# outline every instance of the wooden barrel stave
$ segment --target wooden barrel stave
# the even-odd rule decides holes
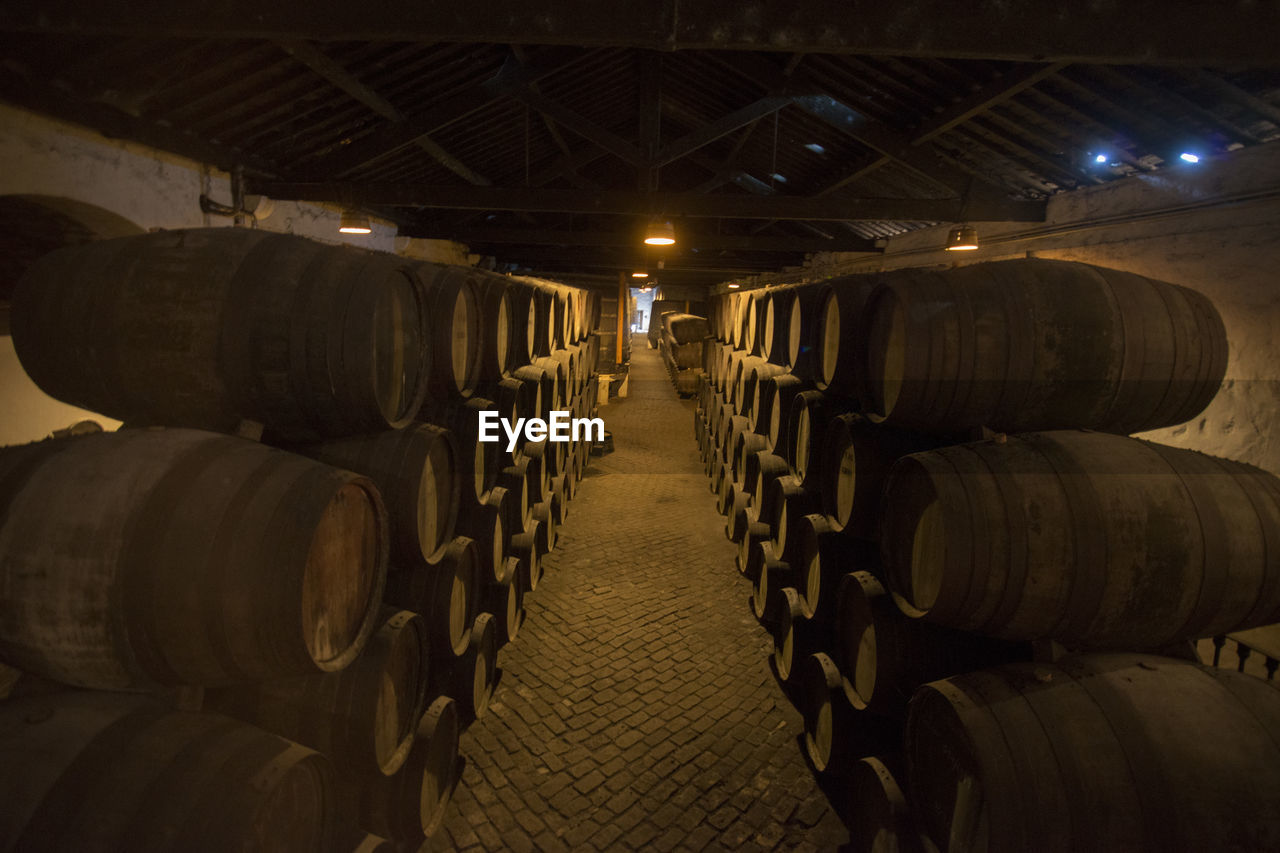
[[[327,759],[311,750],[220,715],[164,710],[145,697],[86,691],[16,699],[0,705],[0,752],[6,772],[0,775],[0,787],[6,806],[0,818],[0,844],[7,849],[38,851],[104,849],[155,853],[177,849],[209,852],[233,849],[317,850],[328,844],[336,827],[334,773]]]
[[[1212,635],[1274,622],[1280,614],[1280,568],[1271,556],[1280,520],[1280,484],[1273,475],[1225,460],[1103,433],[1063,432],[1023,435],[1003,442],[982,442],[907,456],[895,465],[885,492],[886,505],[893,508],[883,521],[881,548],[889,581],[904,611],[947,625],[1011,639],[1054,638],[1090,646],[1156,648],[1186,637]],[[1035,518],[1071,518],[1071,525],[1033,523]]]
[[[0,452],[0,476],[7,498],[0,521],[5,619],[0,622],[0,656],[26,670],[81,686],[112,688],[193,684],[208,686],[340,669],[353,660],[374,628],[389,550],[385,509],[371,480],[306,459],[242,440],[197,430],[129,430],[13,448]]]
[[[312,748],[329,757],[341,773],[359,775],[392,774],[402,765],[410,750],[417,726],[426,706],[429,653],[425,623],[417,613],[386,608],[382,614],[382,623],[358,658],[343,671],[206,691],[203,707],[223,713]]]
[[[1057,665],[1029,664],[1002,667],[927,684],[913,698],[905,737],[912,789],[923,825],[935,842],[964,844],[983,837],[987,850],[1187,850],[1272,849],[1280,842],[1280,749],[1268,724],[1280,720],[1280,695],[1273,685],[1243,675],[1153,656],[1121,654],[1070,658]]]

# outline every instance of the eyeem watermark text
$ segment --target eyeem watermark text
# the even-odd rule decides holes
[[[527,441],[536,442],[546,440],[558,442],[579,441],[584,429],[586,441],[603,441],[605,432],[603,418],[572,418],[570,412],[561,410],[551,411],[549,420],[538,418],[518,418],[514,425],[506,418],[501,417],[498,412],[485,410],[479,413],[479,442],[494,442],[502,440],[496,429],[500,424],[508,439],[507,452],[513,452],[522,431]]]

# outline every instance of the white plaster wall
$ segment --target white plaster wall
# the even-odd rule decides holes
[[[1029,256],[1078,261],[1126,270],[1190,287],[1210,296],[1223,317],[1229,340],[1229,362],[1223,387],[1203,414],[1187,424],[1143,434],[1145,438],[1250,462],[1280,474],[1280,246],[1280,145],[1272,144],[1243,150],[1193,166],[1180,166],[1054,197],[1049,203],[1048,221],[1042,226],[1025,223],[977,223],[982,249],[959,257],[941,250],[949,225],[922,230],[891,239],[882,258],[844,255],[820,255],[811,260],[815,272],[847,272],[972,263]],[[1177,211],[1188,206],[1209,205],[1224,199],[1238,199],[1225,205]]]
[[[230,218],[205,215],[199,208],[199,197],[203,192],[219,203],[231,204],[229,175],[197,162],[129,142],[108,139],[93,131],[0,103],[0,196],[33,194],[69,198],[95,205],[129,219],[144,229],[233,226]],[[341,209],[331,205],[273,201],[271,214],[258,222],[258,227],[275,232],[296,234],[330,243],[342,243],[378,251],[395,252],[415,259],[466,265],[477,261],[464,247],[450,241],[397,238],[395,224],[375,219],[371,235],[344,235],[337,232]],[[33,441],[80,419],[93,418],[112,430],[119,422],[57,402],[40,391],[21,369],[5,326],[0,327],[0,445]]]

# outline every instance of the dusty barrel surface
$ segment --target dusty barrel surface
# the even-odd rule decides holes
[[[11,325],[15,348],[28,375],[52,397],[138,425],[159,424],[229,430],[244,418],[262,423],[284,437],[302,440],[397,428],[410,422],[427,391],[431,337],[426,324],[426,293],[411,264],[386,254],[325,245],[304,238],[243,229],[219,228],[162,232],[84,244],[53,252],[31,266],[14,294]]]
[[[0,792],[6,806],[0,813],[0,848],[25,851],[124,850],[157,853],[164,851],[289,850],[301,853],[326,849],[335,831],[336,790],[333,771],[327,759],[311,750],[222,715],[171,711],[154,706],[139,696],[83,691],[17,699],[0,704]]]
[[[1163,658],[1137,655],[1097,655],[1065,660],[1057,664],[1020,664],[960,676],[922,686],[911,701],[905,739],[913,801],[924,828],[935,842],[954,849],[1073,851],[1169,850],[1174,851],[1270,850],[1280,848],[1280,751],[1274,735],[1280,728],[1280,689],[1258,678]]]
[[[343,671],[213,690],[206,694],[205,706],[315,749],[330,758],[341,773],[363,775],[394,773],[406,759],[426,704],[429,654],[425,622],[417,613],[384,609],[382,622],[358,658]]]
[[[865,571],[849,573],[839,581],[837,599],[838,650],[845,696],[852,707],[888,714],[901,714],[918,685],[955,674],[1030,658],[1029,646],[985,638],[908,618],[898,610],[882,583]]]
[[[852,850],[871,853],[890,851],[897,853],[922,853],[935,847],[927,846],[920,828],[915,820],[899,779],[903,778],[899,756],[889,757],[866,757],[854,764],[849,774],[848,794],[836,806],[850,828]]]
[[[856,396],[859,390],[860,358],[864,358],[865,348],[860,345],[861,326],[870,295],[879,281],[879,277],[874,275],[851,275],[836,278],[824,283],[815,302],[816,315],[812,337],[816,351],[813,368],[813,381],[818,389],[834,395]]]
[[[426,313],[430,327],[431,367],[429,387],[431,395],[440,400],[451,398],[465,399],[471,397],[481,380],[484,363],[484,322],[482,293],[474,271],[466,267],[421,262],[415,269],[416,275],[424,282],[426,293]]]
[[[869,297],[858,339],[863,410],[895,424],[929,430],[985,426],[1006,432],[1062,428],[1091,428],[1122,434],[1183,423],[1206,408],[1226,374],[1227,344],[1224,325],[1212,302],[1194,290],[1128,273],[1079,263],[1029,259],[980,264],[942,272],[906,271],[884,274],[882,283]]]
[[[811,381],[819,367],[818,333],[820,328],[822,298],[823,294],[822,285],[817,282],[797,287],[788,309],[788,337],[783,364],[795,375],[805,381]]]
[[[834,660],[825,653],[815,652],[797,663],[796,679],[798,684],[799,708],[804,717],[805,733],[803,739],[804,748],[815,769],[820,773],[832,776],[847,776],[859,759],[875,754],[900,741],[901,723],[897,720],[852,708],[845,700],[841,687],[841,674]]]
[[[386,512],[374,484],[365,477],[241,439],[188,429],[145,429],[43,442],[0,451],[0,658],[23,669],[73,684],[107,689],[154,685],[216,685],[341,669],[355,658],[375,626],[390,551]]]
[[[820,484],[823,511],[833,530],[863,539],[873,540],[878,538],[881,498],[889,471],[896,460],[911,453],[932,449],[946,443],[946,438],[874,424],[856,413],[845,413],[834,417],[827,423],[817,455],[821,459]]]
[[[496,382],[507,376],[517,360],[523,361],[528,359],[518,359],[518,349],[521,339],[517,331],[517,303],[508,279],[499,275],[482,273],[476,270],[481,348],[479,371],[480,381],[486,383]]]
[[[451,542],[444,557],[438,565],[411,570],[392,572],[388,579],[386,597],[388,602],[423,615],[427,628],[429,650],[432,657],[439,659],[465,654],[470,638],[470,627],[475,616],[481,591],[481,584],[474,540],[460,535]]]
[[[881,550],[887,579],[903,611],[949,626],[1011,639],[1055,638],[1088,646],[1156,648],[1178,639],[1201,637],[1272,623],[1280,619],[1280,480],[1268,472],[1228,460],[1106,433],[1064,431],[1024,435],[913,454],[895,463],[885,489]]]
[[[373,481],[386,502],[390,521],[393,564],[400,567],[438,563],[453,535],[456,521],[460,484],[459,448],[455,437],[448,429],[418,422],[402,430],[389,431],[370,436],[293,446],[289,449],[330,465],[363,474]]]
[[[467,401],[453,400],[443,403],[429,401],[419,414],[421,420],[437,426],[446,428],[454,435],[458,448],[459,495],[464,507],[470,508],[484,504],[500,473],[500,457],[507,445],[507,438],[500,423],[492,415],[486,418],[489,437],[497,440],[480,441],[482,413],[497,413],[495,402],[485,398],[473,397]]]
[[[403,766],[392,776],[374,775],[351,780],[345,787],[350,799],[354,803],[355,821],[361,828],[387,838],[403,842],[417,843],[435,834],[442,824],[450,800],[458,782],[459,717],[455,702],[448,697],[440,697],[432,702],[419,723],[413,746]]]

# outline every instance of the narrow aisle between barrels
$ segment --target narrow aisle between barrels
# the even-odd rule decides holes
[[[437,847],[467,850],[702,850],[831,850],[848,837],[804,763],[796,739],[804,727],[767,667],[772,640],[749,613],[750,586],[740,578],[692,438],[693,401],[677,398],[658,355],[636,337],[628,398],[600,407],[616,451],[590,460],[580,499],[573,501],[556,549],[545,558],[546,575],[526,600],[528,615],[520,634],[499,656],[503,676],[487,716],[470,727],[460,745],[468,765]]]

